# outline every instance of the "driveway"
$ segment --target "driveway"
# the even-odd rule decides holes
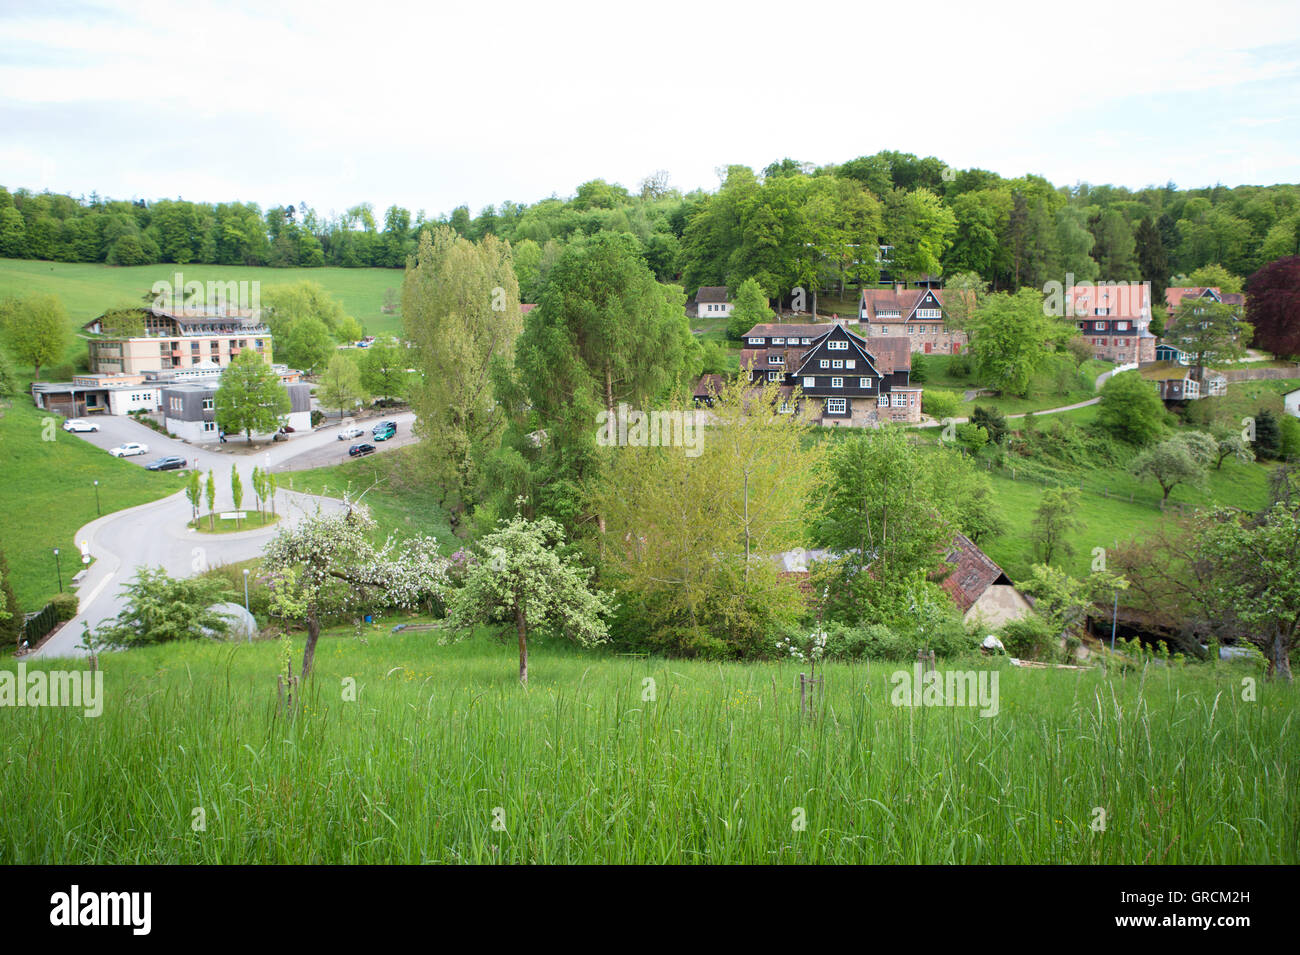
[[[76,589],[82,605],[79,613],[31,655],[42,657],[84,656],[78,648],[86,623],[93,631],[122,610],[121,588],[143,567],[161,567],[171,576],[186,577],[214,567],[255,558],[281,526],[291,526],[316,511],[331,512],[343,508],[343,502],[280,488],[274,497],[281,520],[270,527],[233,533],[204,534],[187,527],[192,511],[183,491],[163,499],[104,516],[80,528],[75,538],[78,547],[95,561]],[[339,424],[308,433],[289,435],[289,440],[268,445],[256,453],[238,454],[239,439],[230,439],[227,445],[201,449],[157,432],[123,416],[95,417],[101,431],[75,435],[104,450],[130,440],[148,445],[150,453],[127,459],[141,466],[162,455],[179,455],[203,471],[214,470],[217,476],[217,510],[231,510],[229,472],[232,464],[239,469],[244,487],[244,509],[256,506],[251,490],[251,469],[257,466],[280,472],[348,461],[347,448],[355,441],[338,441]],[[415,440],[412,430],[414,415],[409,412],[384,418],[398,422],[396,438],[375,444],[381,453]],[[379,419],[359,425],[369,430]]]

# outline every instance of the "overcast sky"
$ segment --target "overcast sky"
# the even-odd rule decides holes
[[[1295,0],[1055,3],[736,3],[666,0],[645,4],[545,2],[310,3],[0,2],[0,185],[124,198],[254,201],[265,207],[305,201],[324,214],[369,200],[380,214],[391,203],[436,216],[454,208],[566,195],[596,176],[634,188],[645,175],[663,168],[678,188],[717,187],[717,168],[736,163],[759,167],[786,156],[823,165],[890,148],[1014,176],[1033,171],[1059,184],[1106,182],[1131,186],[1300,182],[1300,4]]]

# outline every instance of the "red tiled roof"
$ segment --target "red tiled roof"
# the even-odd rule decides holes
[[[994,583],[1012,583],[1000,567],[972,542],[959,532],[954,538],[952,549],[944,560],[953,569],[941,582],[941,586],[950,593],[962,613],[967,612]]]

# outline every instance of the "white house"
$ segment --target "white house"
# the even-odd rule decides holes
[[[698,289],[695,299],[698,318],[725,318],[730,316],[732,309],[732,304],[729,300],[727,287],[702,287]]]
[[[1295,416],[1300,417],[1300,388],[1284,394],[1284,405],[1286,413]]]

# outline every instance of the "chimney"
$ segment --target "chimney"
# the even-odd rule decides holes
[[[896,294],[906,291],[906,283],[902,282],[896,282],[894,290]]]

